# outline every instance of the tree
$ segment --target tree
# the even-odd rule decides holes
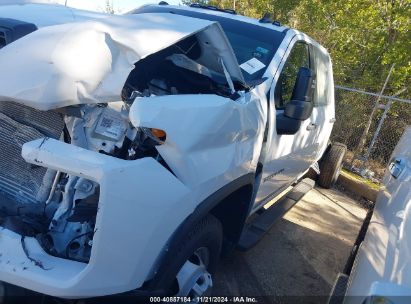
[[[411,34],[409,30],[410,10],[410,3],[406,1],[392,0],[363,0],[325,1],[315,0],[313,1],[302,1],[297,9],[298,20],[295,21],[295,26],[310,34],[328,48],[333,58],[336,80],[341,83],[360,87],[366,90],[379,91],[392,64],[396,65],[385,93],[393,93],[410,83],[411,62],[409,58],[411,53]]]

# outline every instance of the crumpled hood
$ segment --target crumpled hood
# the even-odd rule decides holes
[[[8,45],[0,50],[0,100],[13,101],[41,110],[48,110],[77,104],[98,103],[120,100],[120,95],[125,82],[136,62],[187,37],[200,32],[202,42],[208,45],[207,50],[210,54],[209,68],[223,72],[219,58],[222,58],[227,69],[233,79],[244,82],[241,72],[231,46],[218,23],[181,16],[164,14],[145,14],[143,15],[115,16],[103,20],[72,23],[42,28]]]

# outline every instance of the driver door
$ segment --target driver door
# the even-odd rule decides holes
[[[276,122],[276,117],[283,115],[286,104],[290,101],[299,69],[302,67],[310,68],[314,74],[314,78],[313,87],[315,84],[315,72],[314,61],[312,57],[310,44],[306,41],[302,39],[294,39],[279,69],[280,71],[277,81],[274,81],[270,91],[270,115],[269,120],[270,124],[266,144],[260,161],[263,165],[261,180],[256,196],[256,207],[261,204],[265,204],[273,194],[278,194],[294,182],[304,171],[308,169],[315,160],[317,152],[317,147],[315,135],[315,130],[317,124],[315,110],[308,119],[302,121],[299,129],[294,135],[281,135],[277,133]]]

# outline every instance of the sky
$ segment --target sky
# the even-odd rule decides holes
[[[116,13],[123,13],[140,6],[146,4],[153,3],[157,4],[160,0],[156,1],[151,0],[109,0],[113,5]],[[106,0],[67,0],[67,6],[83,9],[97,11],[102,11],[106,4]],[[180,3],[180,0],[167,0],[168,4],[173,4],[175,5]],[[57,0],[60,4],[64,4],[66,0]]]

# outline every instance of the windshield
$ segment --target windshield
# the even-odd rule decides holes
[[[284,37],[284,32],[280,32],[256,25],[224,17],[188,10],[165,7],[145,6],[132,11],[133,14],[148,13],[172,13],[185,16],[219,22],[223,29],[227,37],[230,42],[246,82],[250,82],[261,78],[272,59]]]

